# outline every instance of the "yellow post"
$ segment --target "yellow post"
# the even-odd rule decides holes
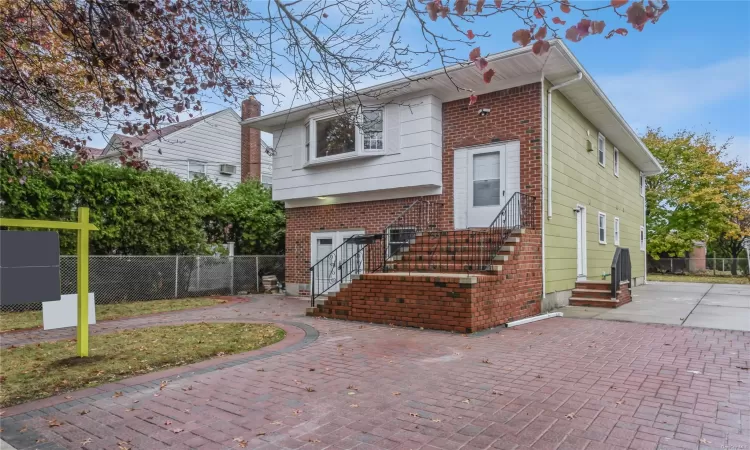
[[[81,225],[77,232],[77,304],[78,308],[77,325],[77,351],[79,357],[86,357],[89,353],[89,319],[88,315],[89,271],[89,209],[81,206],[78,210],[78,223]]]
[[[77,305],[78,309],[77,320],[77,351],[79,356],[83,357],[88,356],[89,351],[88,306],[89,274],[89,232],[99,230],[95,225],[89,223],[89,209],[81,206],[78,210],[78,222],[72,222],[0,218],[0,226],[23,228],[62,229],[72,229],[77,230],[77,278],[78,294]]]

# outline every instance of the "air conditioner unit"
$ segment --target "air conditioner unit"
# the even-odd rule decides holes
[[[232,175],[236,173],[236,167],[235,165],[225,164],[221,164],[219,170],[221,174],[223,174]]]

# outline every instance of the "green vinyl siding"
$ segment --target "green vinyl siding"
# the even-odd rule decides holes
[[[558,90],[553,93],[552,126],[552,168],[553,172],[552,201],[552,218],[547,217],[547,202],[545,198],[545,215],[546,291],[551,292],[574,289],[577,275],[577,226],[575,209],[578,203],[586,207],[587,262],[587,279],[601,279],[602,273],[609,273],[615,249],[614,240],[614,217],[620,217],[620,247],[631,249],[632,277],[642,277],[644,273],[644,253],[640,251],[640,227],[644,223],[643,200],[640,194],[640,171],[620,152],[619,177],[614,176],[614,146],[608,139],[605,145],[606,153],[605,168],[598,163],[597,141],[599,132]],[[598,212],[606,213],[606,244],[599,244]],[[587,141],[591,142],[591,151],[587,151]],[[549,113],[545,97],[545,115]],[[547,172],[547,154],[543,161]],[[547,141],[544,149],[550,150]],[[544,185],[546,193],[547,183],[545,178]]]

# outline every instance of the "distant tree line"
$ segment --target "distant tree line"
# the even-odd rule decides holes
[[[52,220],[76,220],[76,207],[87,206],[91,209],[91,220],[100,230],[91,234],[91,254],[165,255],[170,254],[207,254],[223,250],[221,244],[234,241],[236,254],[280,254],[284,248],[285,220],[283,204],[272,201],[271,192],[256,181],[250,181],[228,188],[206,179],[198,179],[188,182],[171,173],[156,169],[143,171],[121,166],[93,163],[82,163],[73,156],[58,155],[50,157],[44,164],[35,164],[14,158],[12,154],[0,152],[0,214],[4,217]],[[63,231],[60,235],[62,254],[75,254],[75,233]]]
[[[650,129],[642,139],[663,167],[664,173],[647,178],[647,189],[646,196],[648,233],[647,248],[650,255],[656,259],[664,255],[681,257],[693,249],[695,241],[705,241],[710,256],[736,258],[746,257],[744,245],[750,238],[750,169],[738,160],[728,158],[726,153],[727,143],[717,144],[712,135],[681,131],[669,136],[658,129]],[[731,266],[732,273],[737,274],[736,260]]]

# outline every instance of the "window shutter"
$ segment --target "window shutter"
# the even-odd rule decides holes
[[[400,153],[400,110],[399,105],[392,104],[386,104],[384,110],[385,119],[384,117],[386,136],[385,149],[385,153],[389,155]]]
[[[305,126],[300,126],[286,131],[289,132],[293,130],[297,132],[298,136],[296,140],[298,140],[298,145],[292,145],[293,170],[298,170],[303,168],[306,161],[306,145]],[[289,138],[293,142],[295,139],[292,137]]]

